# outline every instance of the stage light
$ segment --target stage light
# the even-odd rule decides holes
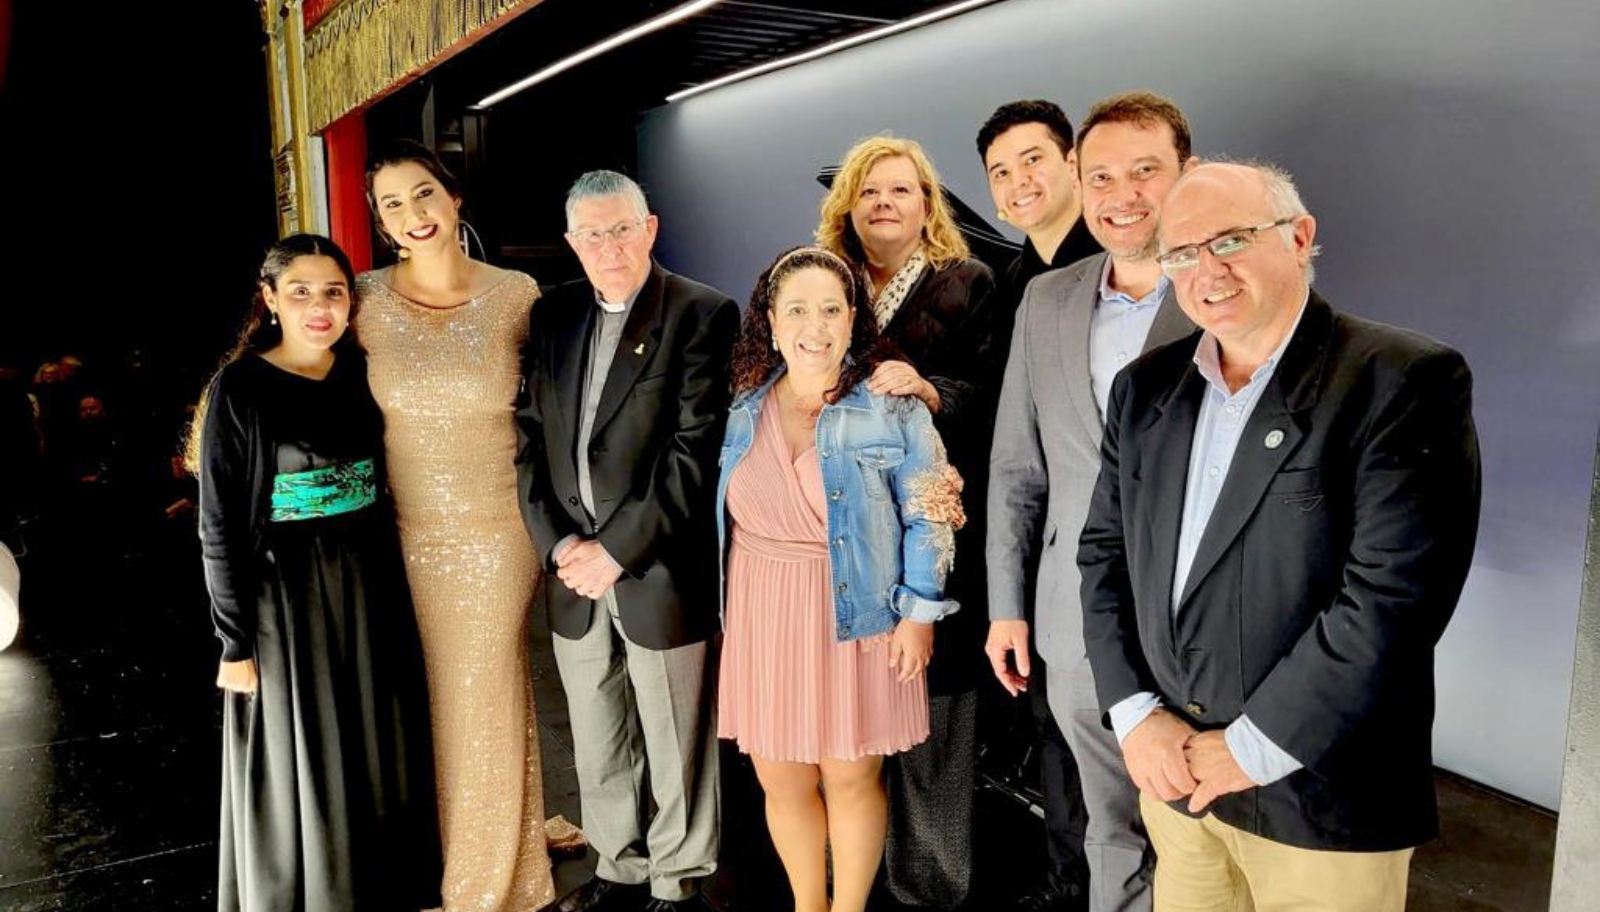
[[[671,103],[736,82],[808,61],[833,53],[926,25],[993,3],[998,0],[966,0],[926,12],[915,17],[846,37],[814,49],[751,67],[668,95],[666,101]]]

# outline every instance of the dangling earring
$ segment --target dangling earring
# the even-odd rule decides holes
[[[394,252],[397,258],[402,261],[409,258],[410,254],[409,250],[398,242],[389,232],[385,230],[381,234],[383,240],[390,250]]]
[[[485,253],[485,248],[480,236],[469,222],[462,220],[458,223],[458,242],[464,254],[471,259],[472,253],[472,246],[474,242],[480,253]]]
[[[774,351],[780,351],[780,347],[778,341],[774,335],[772,342],[772,346]]]
[[[270,325],[278,325],[278,317],[276,311],[269,308],[269,321]]]
[[[997,218],[1002,222],[1008,222],[1008,212],[1002,208],[997,210]]]

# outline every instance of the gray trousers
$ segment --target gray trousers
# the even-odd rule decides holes
[[[1089,874],[1089,912],[1149,912],[1152,908],[1152,880],[1155,859],[1141,817],[1137,791],[1127,771],[1115,733],[1102,725],[1089,662],[1085,657],[1069,668],[1046,664],[1046,689],[1051,710],[1077,763],[1088,820],[1084,844]]]
[[[615,616],[615,601],[608,592],[596,605],[589,631],[578,641],[553,635],[554,654],[567,698],[585,835],[599,856],[596,875],[619,884],[649,884],[653,898],[682,901],[698,892],[698,882],[714,871],[719,847],[719,777],[707,642],[666,650],[649,650],[627,641]]]

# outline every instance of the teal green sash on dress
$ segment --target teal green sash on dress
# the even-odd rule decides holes
[[[292,521],[332,516],[358,510],[372,505],[377,500],[376,467],[373,459],[338,463],[321,468],[302,472],[277,474],[274,479],[271,522]]]

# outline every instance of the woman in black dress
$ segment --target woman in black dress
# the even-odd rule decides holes
[[[202,551],[222,657],[217,682],[224,693],[222,821],[218,907],[221,912],[416,910],[439,905],[441,872],[426,686],[417,631],[382,473],[382,419],[367,387],[363,357],[346,333],[353,305],[354,273],[345,255],[327,238],[302,234],[283,239],[267,253],[253,313],[239,346],[211,383],[198,416],[190,451],[199,474]]]

